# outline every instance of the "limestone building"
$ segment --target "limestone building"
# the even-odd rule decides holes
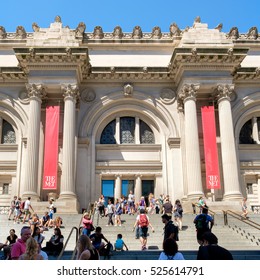
[[[74,30],[63,25],[61,18],[57,16],[47,29],[33,23],[33,33],[28,33],[19,25],[15,33],[8,33],[2,25],[0,29],[0,207],[8,206],[12,197],[18,195],[24,198],[29,196],[43,204],[50,196],[54,196],[60,211],[74,213],[86,207],[103,193],[106,197],[119,198],[133,190],[136,199],[151,192],[157,197],[161,194],[169,194],[172,200],[195,201],[202,195],[213,198],[216,203],[236,203],[244,196],[248,196],[248,202],[256,208],[260,204],[260,40],[257,28],[253,27],[245,34],[240,34],[236,26],[227,33],[221,32],[221,25],[212,29],[197,18],[191,27],[181,30],[173,23],[166,34],[157,26],[150,33],[146,33],[137,25],[131,33],[125,33],[119,25],[110,33],[105,33],[99,25],[90,33],[83,22]],[[220,188],[213,191],[206,187],[206,164],[204,147],[201,109],[205,106],[213,106],[216,120],[216,141],[220,182]],[[52,126],[46,124],[46,109],[52,106],[59,106],[59,116],[57,154],[57,189],[43,189],[46,129]]]

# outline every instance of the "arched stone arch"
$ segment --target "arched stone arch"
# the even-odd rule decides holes
[[[168,137],[179,137],[179,133],[177,129],[175,121],[164,106],[158,102],[155,106],[155,101],[151,99],[139,92],[135,92],[135,98],[126,98],[122,96],[122,94],[117,92],[103,98],[101,102],[97,102],[87,113],[82,120],[79,130],[79,138],[85,138],[90,135],[94,135],[97,142],[105,126],[116,117],[127,116],[135,116],[146,122],[152,130],[155,136],[155,143],[160,143],[159,138],[162,133]]]
[[[260,117],[260,99],[259,101],[260,92],[255,92],[245,97],[233,108],[234,126],[234,130],[235,138],[238,145],[239,141],[239,138],[240,132],[243,126],[247,121],[253,117]]]

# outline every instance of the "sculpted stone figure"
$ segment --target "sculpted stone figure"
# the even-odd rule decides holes
[[[179,36],[181,33],[181,31],[176,23],[173,23],[171,24],[169,30],[170,28],[170,35],[171,37],[175,36]]]
[[[2,39],[6,38],[7,35],[6,32],[5,28],[2,26],[0,26],[0,39]]]
[[[233,27],[233,29],[232,27],[228,34],[228,38],[233,39],[238,39],[239,38],[239,34],[238,29],[237,27]]]
[[[133,86],[130,84],[126,84],[124,87],[124,94],[127,98],[128,97],[132,96],[133,92]]]
[[[62,21],[61,22],[61,18],[58,14],[55,18],[55,22],[61,23]]]
[[[16,38],[21,39],[27,38],[26,37],[26,32],[23,26],[17,26],[16,31]]]
[[[113,34],[113,38],[117,39],[121,39],[123,36],[122,28],[120,26],[116,26],[114,29],[113,33],[111,34]]]
[[[160,39],[162,36],[161,28],[157,26],[153,28],[152,33],[152,38],[156,39]]]
[[[132,38],[135,39],[141,39],[143,35],[142,32],[141,27],[139,26],[135,26],[132,33]]]
[[[80,22],[77,27],[75,31],[76,33],[76,37],[82,37],[85,31],[86,27],[86,26],[84,22]]]
[[[258,31],[257,27],[251,27],[248,32],[246,37],[249,39],[254,39],[255,41],[258,37]]]
[[[37,23],[34,22],[32,25],[32,30],[33,28],[34,32],[38,32],[40,29],[40,28]]]
[[[220,31],[220,33],[223,27],[223,24],[221,23],[219,24],[214,28]]]
[[[104,36],[104,34],[101,26],[96,26],[94,29],[93,35],[94,39],[102,39]]]

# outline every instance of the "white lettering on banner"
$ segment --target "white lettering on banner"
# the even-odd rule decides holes
[[[45,186],[52,187],[54,187],[56,183],[56,177],[54,176],[45,176]]]
[[[218,186],[219,179],[218,181],[218,176],[216,175],[210,175],[209,174],[208,179],[209,186],[213,187],[211,188],[216,187]]]

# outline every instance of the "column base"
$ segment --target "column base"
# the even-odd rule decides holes
[[[242,200],[243,197],[241,193],[239,192],[227,192],[229,193],[225,193],[223,197],[224,202],[226,200],[232,200],[236,201],[238,200]]]
[[[27,200],[28,197],[31,197],[31,200],[34,201],[40,201],[40,198],[38,194],[32,191],[26,191],[24,192],[23,192],[21,196],[22,200]]]
[[[59,197],[57,200],[58,203],[57,204],[57,212],[60,213],[64,213],[75,214],[80,213],[80,208],[79,203],[76,196],[73,192],[63,192],[61,193],[60,193]]]
[[[188,200],[197,200],[202,196],[203,196],[205,195],[201,192],[191,192],[193,193],[189,193],[187,196]]]

